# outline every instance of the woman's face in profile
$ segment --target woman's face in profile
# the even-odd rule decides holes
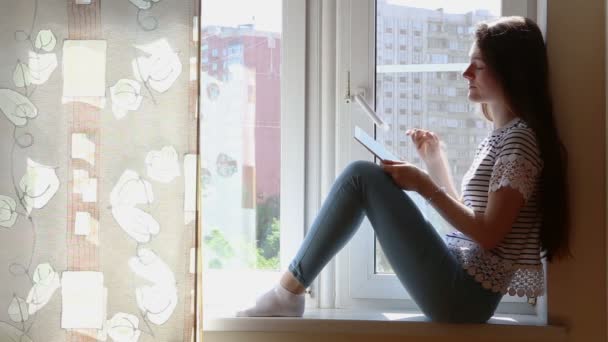
[[[494,73],[484,61],[483,57],[476,43],[473,43],[469,53],[470,61],[469,65],[462,74],[468,83],[468,97],[470,101],[481,103],[491,103],[503,100],[501,87],[496,78]]]

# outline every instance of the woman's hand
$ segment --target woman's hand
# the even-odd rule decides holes
[[[384,160],[381,165],[384,171],[390,175],[395,183],[401,188],[405,190],[420,192],[432,185],[432,181],[428,174],[423,170],[410,163],[403,161],[396,161]]]
[[[427,164],[436,162],[441,159],[441,142],[438,136],[434,133],[430,131],[416,128],[414,129],[410,129],[406,131],[406,135],[411,136],[412,141],[415,145],[418,153],[422,160]]]

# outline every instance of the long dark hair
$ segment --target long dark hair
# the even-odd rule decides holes
[[[539,205],[542,222],[540,229],[541,250],[549,262],[554,257],[570,257],[568,230],[570,223],[567,181],[567,151],[558,135],[554,119],[552,102],[550,93],[547,52],[541,31],[534,21],[521,17],[504,17],[494,21],[477,24],[475,39],[484,61],[494,72],[503,90],[507,105],[511,111],[520,117],[535,133],[541,156],[544,164],[539,178]],[[483,106],[484,113],[487,117],[487,106]]]

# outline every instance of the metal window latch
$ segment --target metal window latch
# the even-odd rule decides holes
[[[347,104],[351,103],[352,97],[350,89],[351,88],[350,83],[350,71],[347,71],[347,85],[346,94],[344,99]]]
[[[351,90],[350,71],[347,71],[347,84],[346,93],[344,99],[347,104],[351,103],[353,101],[357,102],[356,101],[356,97],[358,96],[362,99],[366,96],[366,92],[367,92],[366,88],[358,87],[353,93]]]
[[[351,93],[350,75],[350,71],[347,71],[347,87],[346,94],[344,99],[345,103],[349,104],[353,101],[359,105],[361,109],[365,112],[376,125],[383,128],[385,132],[390,129],[390,125],[384,122],[383,120],[367,102],[365,99],[365,95],[367,91],[365,88],[357,88],[355,93]]]

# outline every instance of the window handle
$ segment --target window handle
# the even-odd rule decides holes
[[[383,121],[371,107],[363,97],[361,93],[354,96],[354,100],[372,120],[375,124],[384,129],[384,131],[388,131],[390,128],[388,124]]]
[[[382,127],[386,132],[390,129],[389,125],[382,120],[364,98],[366,92],[365,88],[358,88],[355,95],[351,94],[350,79],[350,71],[347,71],[347,89],[345,97],[345,102],[349,104],[353,101],[359,105],[363,110],[372,120],[377,126]]]

